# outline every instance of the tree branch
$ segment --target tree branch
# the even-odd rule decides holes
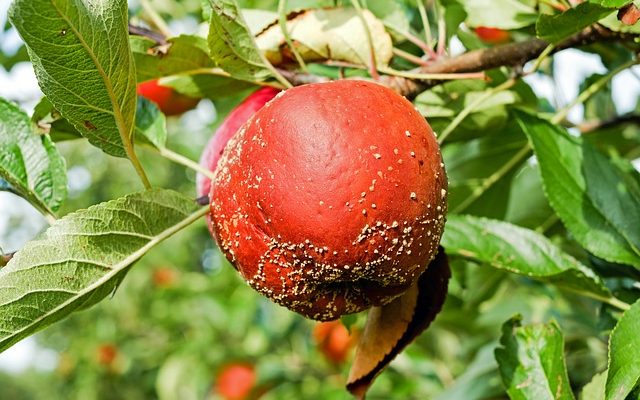
[[[587,121],[576,126],[582,134],[587,134],[596,131],[596,130],[612,128],[621,125],[629,124],[633,124],[640,125],[640,114],[628,114],[624,115],[617,116],[611,119],[602,121],[600,120],[591,121]]]
[[[549,45],[547,41],[540,39],[533,39],[526,41],[506,44],[493,47],[470,51],[452,58],[442,58],[426,66],[422,66],[409,71],[424,74],[435,73],[456,73],[484,71],[504,66],[515,67],[522,67],[525,63],[538,57]],[[599,42],[607,42],[617,40],[628,41],[634,39],[636,35],[614,32],[599,25],[593,25],[557,44],[552,52]],[[394,76],[382,75],[378,82],[409,98],[413,98],[421,92],[428,88],[442,83],[442,80],[417,80]],[[280,70],[293,85],[298,85],[328,81],[329,78],[308,74],[302,74],[292,71]]]

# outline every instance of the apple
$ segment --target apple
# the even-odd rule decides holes
[[[500,44],[508,42],[510,39],[510,33],[507,31],[499,28],[480,26],[475,28],[475,32],[477,35],[483,42],[491,44]]]
[[[157,80],[150,80],[138,84],[137,89],[137,94],[155,103],[162,112],[167,116],[171,116],[180,115],[196,107],[200,99],[187,96],[179,93],[170,87],[160,85]]]
[[[257,90],[247,97],[244,101],[231,111],[222,123],[218,128],[205,147],[200,159],[200,164],[211,171],[215,171],[219,160],[229,139],[236,133],[241,126],[245,123],[260,109],[281,91],[270,87],[264,87]],[[211,185],[210,180],[205,176],[201,174],[197,174],[196,179],[196,190],[199,197],[209,195]]]
[[[219,161],[210,193],[211,227],[215,239],[227,258],[253,288],[274,301],[309,318],[323,321],[336,319],[343,315],[387,304],[407,290],[416,280],[436,254],[444,226],[447,202],[447,179],[436,137],[425,119],[410,102],[384,86],[360,80],[341,80],[300,86],[282,92],[258,111],[229,141]]]
[[[224,366],[218,374],[215,386],[215,392],[226,400],[241,400],[248,399],[256,384],[256,373],[255,369],[252,365],[244,363],[234,363]]]
[[[316,324],[313,330],[313,337],[320,352],[324,355],[326,359],[334,364],[339,365],[345,362],[351,350],[355,344],[356,335],[351,335],[345,326],[338,320],[322,322]]]

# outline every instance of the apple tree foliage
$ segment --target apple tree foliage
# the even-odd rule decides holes
[[[0,189],[20,197],[45,217],[49,226],[19,249],[4,248],[0,264],[0,352],[37,332],[38,345],[56,351],[56,371],[29,370],[13,377],[0,375],[3,393],[12,398],[204,398],[211,395],[216,371],[234,359],[256,364],[258,379],[254,393],[267,398],[345,398],[345,368],[323,361],[310,336],[312,323],[270,303],[246,287],[209,238],[203,219],[208,210],[194,199],[195,162],[214,126],[253,89],[266,85],[280,88],[332,79],[373,79],[409,97],[438,133],[450,182],[449,213],[443,242],[454,273],[445,306],[432,326],[398,357],[371,388],[370,398],[636,399],[640,394],[640,175],[640,105],[629,114],[616,111],[611,81],[622,72],[639,79],[635,66],[640,45],[640,10],[629,0],[386,0],[191,0],[178,2],[147,0],[12,0],[0,38],[16,32],[24,42],[16,51],[0,50],[0,62],[8,72],[22,61],[31,63],[43,95],[32,108],[0,97]],[[153,79],[214,106],[167,119],[154,104],[136,96],[136,83]],[[563,99],[559,83],[568,78],[555,69],[554,58],[570,47],[599,59],[605,71],[585,78],[575,99]],[[507,42],[495,43],[474,33],[481,25],[508,31]],[[531,82],[551,81],[555,98],[542,97]],[[203,130],[189,122],[203,112],[216,115]],[[78,189],[78,170],[89,174],[90,184]],[[362,316],[345,320],[355,331],[362,327]]]

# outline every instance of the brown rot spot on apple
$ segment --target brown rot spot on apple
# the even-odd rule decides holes
[[[387,304],[407,290],[418,278],[435,255],[445,224],[447,179],[435,136],[426,121],[407,100],[385,87],[364,81],[341,80],[333,82],[300,86],[281,93],[259,110],[230,140],[215,171],[215,181],[210,191],[212,232],[220,248],[252,287],[274,301],[312,319],[331,320],[375,306]],[[420,165],[412,158],[399,158],[412,153],[424,163]]]

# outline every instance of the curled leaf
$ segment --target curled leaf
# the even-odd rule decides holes
[[[363,399],[367,391],[375,379],[397,355],[427,328],[441,310],[447,293],[448,283],[451,274],[444,249],[440,247],[439,252],[415,284],[401,296],[383,307],[375,307],[370,310],[364,330],[359,340],[354,361],[349,374],[347,388],[356,398]]]
[[[370,58],[370,48],[365,28],[354,8],[334,8],[330,9],[314,9],[290,15],[286,25],[295,48],[305,61],[332,60],[367,65]],[[256,37],[256,42],[260,50],[265,53],[268,60],[275,65],[285,64],[296,59],[290,49],[286,47],[286,41],[281,28],[278,24],[274,24],[262,32]],[[382,22],[375,17],[370,11],[364,10],[363,15],[372,36],[376,62],[379,67],[387,66],[392,57],[392,41],[390,36],[386,31]]]

